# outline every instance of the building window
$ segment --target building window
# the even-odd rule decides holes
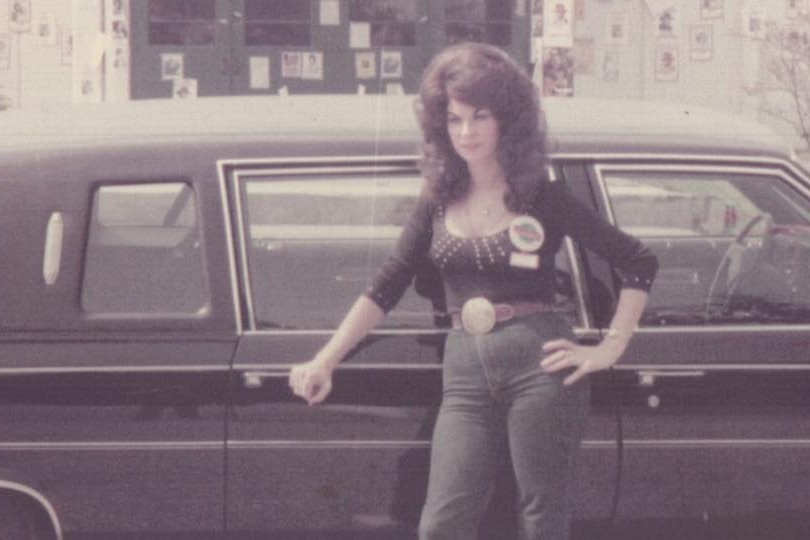
[[[370,23],[370,43],[371,47],[388,46],[414,46],[416,42],[416,0],[350,0],[350,22]]]
[[[148,19],[149,41],[150,45],[208,45],[214,43],[215,37],[215,0],[149,0],[148,9]]]
[[[447,0],[445,6],[445,34],[447,43],[452,44],[467,41],[482,42],[502,46],[511,45],[511,25],[512,1],[494,0]]]
[[[309,1],[295,0],[245,0],[245,44],[249,46],[311,46],[311,9]]]

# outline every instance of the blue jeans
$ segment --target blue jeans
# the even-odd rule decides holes
[[[419,527],[420,540],[475,539],[480,517],[488,502],[503,453],[509,451],[516,480],[520,535],[525,540],[559,540],[568,538],[570,517],[569,488],[587,414],[589,397],[588,382],[583,380],[570,387],[562,386],[563,374],[546,374],[539,366],[544,342],[562,337],[573,339],[571,328],[563,318],[553,313],[540,313],[499,324],[488,334],[473,337],[462,330],[454,330],[448,335],[443,368],[443,399],[433,437],[428,492]]]

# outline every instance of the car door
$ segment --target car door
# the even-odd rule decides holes
[[[228,530],[234,538],[263,534],[278,538],[303,534],[308,538],[365,537],[381,534],[412,539],[425,494],[430,439],[441,391],[441,354],[445,331],[438,322],[430,301],[411,289],[381,325],[353,351],[336,372],[333,391],[325,403],[312,408],[293,396],[286,383],[290,365],[307,360],[323,345],[353,301],[361,294],[390,252],[416,200],[421,184],[414,158],[337,158],[327,161],[283,160],[225,165],[234,215],[247,326],[235,357],[233,393],[228,432]],[[579,490],[583,525],[591,525],[607,514],[612,494],[615,454],[613,413],[605,406],[594,413],[585,446]],[[567,305],[582,335],[588,334],[577,265],[569,261],[569,248],[561,256],[561,305]],[[505,535],[513,524],[510,487],[505,482],[482,527]]]
[[[810,504],[810,420],[806,414],[810,392],[810,366],[807,353],[810,336],[810,209],[807,178],[793,166],[777,161],[703,159],[692,161],[612,161],[599,164],[592,171],[607,214],[622,228],[642,239],[659,257],[660,269],[639,328],[617,370],[624,421],[624,460],[618,530],[622,534],[656,535],[667,530],[680,539],[699,534],[728,538],[801,538],[807,533]]]
[[[236,328],[217,186],[159,174],[144,179],[141,162],[99,159],[99,163],[119,163],[119,180],[96,178],[92,161],[63,161],[58,173],[36,167],[48,163],[43,152],[36,164],[20,159],[4,168],[2,210],[4,225],[1,235],[4,266],[0,295],[3,299],[0,340],[0,502],[14,504],[16,520],[48,515],[48,525],[70,538],[200,538],[223,532],[224,408],[230,359],[235,347]],[[12,530],[1,530],[1,537],[18,538]]]

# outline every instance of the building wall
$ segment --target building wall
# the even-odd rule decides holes
[[[209,54],[199,47],[153,47],[148,42],[146,0],[99,0],[7,0],[0,3],[0,93],[13,107],[34,108],[77,102],[111,101],[145,97],[174,97],[173,81],[162,76],[164,54],[185,56],[188,78],[198,78],[196,92],[201,96],[225,93],[272,94],[284,89],[293,92],[355,92],[361,87],[373,92],[386,90],[389,83],[399,83],[408,92],[414,92],[420,71],[434,51],[445,44],[441,30],[442,7],[438,1],[417,0],[426,15],[419,18],[418,31],[423,43],[402,53],[404,73],[401,80],[364,80],[356,77],[355,52],[373,53],[379,71],[382,50],[348,48],[348,0],[330,0],[339,6],[339,26],[320,26],[318,15],[322,0],[310,0],[315,14],[314,32],[323,48],[325,77],[321,80],[284,79],[280,65],[282,47],[241,47],[233,61],[241,73],[209,90],[206,79],[222,69],[223,59],[234,51],[218,49]],[[513,42],[509,51],[532,70],[538,84],[543,85],[543,55],[552,48],[534,33],[539,8],[560,3],[569,9],[572,20],[573,96],[675,101],[688,106],[707,106],[758,118],[789,135],[791,129],[761,111],[764,99],[756,84],[763,74],[759,44],[745,37],[745,14],[755,8],[769,18],[784,19],[787,0],[722,0],[715,12],[702,10],[707,0],[520,0],[513,7]],[[28,9],[28,24],[20,28],[11,21],[11,6],[17,2]],[[667,47],[676,54],[675,71],[661,72],[661,54]],[[709,29],[712,42],[702,49],[696,47],[695,30]],[[661,12],[674,7],[674,16],[668,20],[671,31],[662,31]],[[269,69],[267,86],[256,76]],[[233,14],[217,13],[218,22]],[[568,99],[548,95],[545,99]]]

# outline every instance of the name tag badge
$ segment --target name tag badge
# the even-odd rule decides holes
[[[512,252],[510,256],[510,265],[513,267],[528,269],[539,269],[539,255],[537,254],[518,252]]]

